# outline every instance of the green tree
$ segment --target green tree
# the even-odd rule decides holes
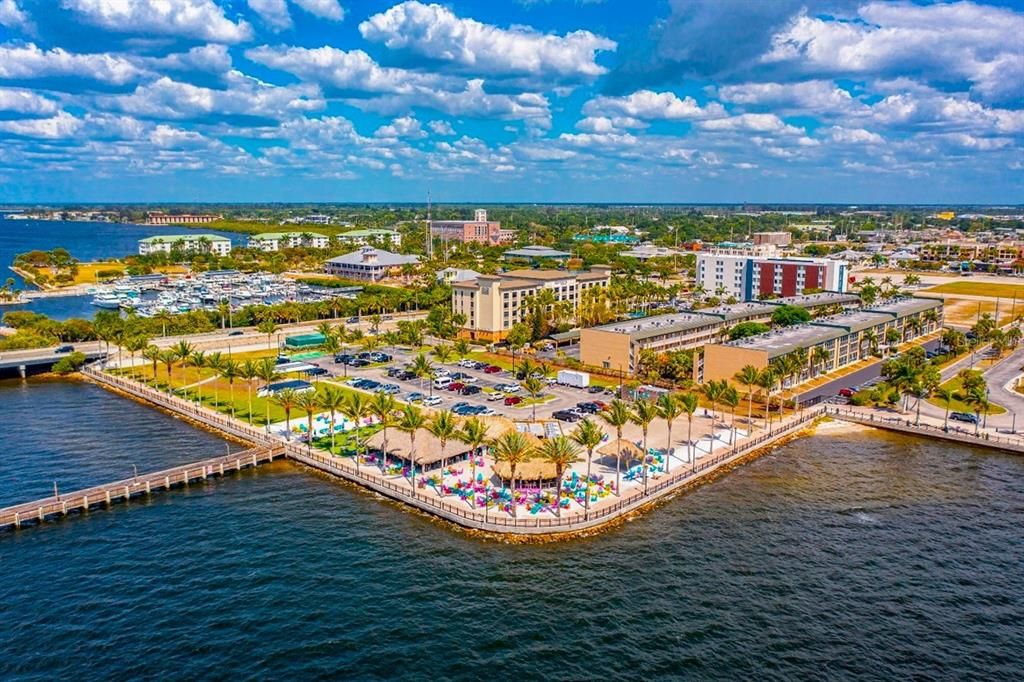
[[[477,457],[482,449],[488,441],[488,428],[478,417],[471,417],[463,422],[462,428],[457,438],[471,448],[470,462],[472,482],[475,484],[476,478],[476,465]]]
[[[615,429],[619,450],[616,454],[616,495],[621,497],[621,466],[622,456],[621,445],[623,430],[624,426],[632,421],[632,413],[628,404],[622,400],[614,399],[606,408],[599,413],[602,420],[611,427]]]
[[[360,452],[361,446],[360,439],[362,424],[363,420],[367,417],[370,412],[369,402],[363,393],[356,392],[351,392],[347,397],[342,409],[343,415],[355,423],[354,435],[356,452],[355,459],[357,474],[360,470]]]
[[[810,313],[805,309],[794,305],[784,304],[776,307],[771,316],[771,321],[774,326],[785,327],[810,322],[812,318]]]
[[[343,411],[346,400],[346,395],[341,391],[333,386],[327,386],[323,391],[319,393],[319,405],[321,409],[328,411],[330,418],[331,453],[336,455],[336,415]],[[385,457],[386,455],[386,444],[385,446]]]
[[[369,411],[378,421],[382,429],[382,451],[383,453],[381,467],[382,472],[386,471],[387,467],[388,447],[387,431],[389,427],[394,426],[395,422],[394,415],[397,409],[397,404],[393,396],[382,392],[378,392],[371,398],[369,406]]]
[[[679,395],[678,401],[687,418],[688,428],[687,435],[688,457],[692,465],[693,471],[696,471],[696,456],[693,450],[692,429],[693,418],[699,404],[699,400],[697,394],[693,392],[687,392]]]
[[[547,387],[546,383],[540,379],[534,376],[528,376],[522,383],[523,389],[531,396],[532,406],[532,421],[536,422],[536,413],[537,401],[543,394]]]
[[[459,431],[457,422],[452,412],[448,410],[441,410],[427,423],[426,430],[439,440],[441,453],[442,464],[444,463],[447,445],[450,440],[456,437]],[[441,481],[437,489],[438,496],[443,498],[443,474],[442,472]]]
[[[298,403],[298,395],[295,390],[287,388],[278,392],[271,397],[270,402],[281,408],[285,412],[287,438],[291,439],[290,419],[291,413]]]
[[[579,447],[568,437],[560,435],[553,438],[545,439],[537,451],[540,458],[555,467],[556,477],[556,514],[561,517],[562,480],[566,469],[579,460]]]
[[[748,410],[748,416],[747,423],[751,433],[753,429],[752,412],[752,404],[754,388],[758,386],[758,381],[760,372],[755,366],[748,364],[741,368],[741,370],[734,375],[734,380],[745,386],[747,390]]]
[[[490,448],[492,458],[497,462],[508,464],[510,475],[510,488],[512,496],[512,515],[515,519],[517,515],[516,484],[516,474],[519,466],[532,458],[535,450],[524,434],[516,431],[508,431],[500,436],[491,443]]]
[[[416,472],[416,466],[415,443],[416,435],[420,429],[425,428],[428,420],[421,410],[408,403],[403,410],[397,425],[398,429],[408,434],[410,441],[409,451],[410,465],[410,482],[414,498],[416,495],[416,484],[415,480]]]
[[[585,449],[587,453],[587,465],[585,485],[585,512],[589,514],[591,478],[591,471],[593,452],[601,443],[605,434],[599,426],[587,417],[579,422],[574,430],[570,435],[573,441]]]
[[[307,452],[311,453],[314,435],[313,418],[322,405],[315,391],[305,391],[297,396],[296,402],[296,406],[306,414],[307,420]],[[227,361],[230,364],[234,361]]]
[[[641,427],[643,448],[642,461],[641,460],[643,474],[644,490],[646,496],[648,483],[648,468],[649,464],[648,433],[650,425],[659,415],[659,411],[658,407],[655,403],[648,400],[638,399],[633,402],[632,409],[631,421]]]

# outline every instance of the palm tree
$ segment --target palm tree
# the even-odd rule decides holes
[[[695,471],[695,458],[693,450],[692,431],[693,416],[697,409],[699,404],[699,399],[696,393],[692,392],[687,392],[680,395],[678,400],[683,412],[686,414],[688,423],[687,440],[688,447],[687,450],[688,457]]]
[[[220,406],[219,399],[219,377],[224,368],[226,358],[219,351],[214,351],[207,356],[205,362],[205,366],[214,372],[214,406],[217,410]]]
[[[178,358],[177,353],[170,349],[159,351],[159,361],[165,365],[167,377],[167,388],[168,394],[173,393],[171,376],[173,367]]]
[[[426,426],[427,420],[422,411],[410,404],[406,404],[396,428],[402,431],[409,434],[410,442],[409,450],[410,466],[410,483],[414,497],[416,496],[415,473],[416,462],[415,455],[415,438],[418,431]]]
[[[144,350],[149,344],[149,338],[141,334],[136,334],[127,338],[124,344],[125,349],[129,351],[131,359],[131,370],[130,375],[132,379],[135,379],[135,359],[136,353]]]
[[[488,442],[488,430],[486,425],[477,417],[471,417],[463,422],[462,428],[457,438],[471,448],[471,483],[475,483],[476,479],[476,460],[480,450]]]
[[[344,415],[355,423],[354,438],[355,436],[356,455],[355,460],[358,473],[360,469],[360,440],[361,422],[369,413],[369,402],[363,393],[357,392],[353,392],[349,394],[343,406],[342,411]]]
[[[328,386],[318,395],[320,408],[329,412],[330,418],[331,453],[335,455],[336,435],[335,421],[337,413],[343,410],[345,403],[347,399],[345,393],[332,386]]]
[[[226,300],[222,300],[217,306],[219,314],[221,318],[221,325],[224,330],[226,322],[228,327],[234,327],[231,318],[231,308],[230,303]]]
[[[156,312],[152,318],[161,323],[162,331],[161,337],[167,337],[167,327],[173,320],[173,315],[168,311],[163,309]]]
[[[280,377],[275,362],[273,358],[264,358],[257,366],[257,376],[268,386]],[[265,400],[265,425],[269,427],[270,421],[270,400]]]
[[[831,361],[833,356],[829,350],[823,346],[817,346],[812,353],[811,360],[815,370],[815,374],[819,373],[819,369]]]
[[[454,342],[453,347],[454,352],[459,359],[464,359],[471,354],[471,348],[469,342],[465,339],[460,338]]]
[[[649,454],[647,438],[650,424],[659,416],[659,410],[656,404],[647,400],[639,399],[633,402],[633,408],[631,417],[631,421],[641,427],[643,447],[642,462],[642,466],[644,486],[644,493],[646,496],[647,490],[647,475],[649,459]]]
[[[272,342],[272,336],[278,329],[276,322],[271,318],[268,317],[258,323],[257,330],[261,333],[267,335],[268,344],[268,348],[271,348]]]
[[[721,399],[724,405],[729,407],[732,414],[730,430],[730,445],[734,445],[736,433],[735,426],[736,408],[739,404],[741,399],[737,390],[731,386],[726,386],[721,395]]]
[[[537,377],[531,376],[527,376],[522,385],[523,389],[531,396],[532,408],[532,420],[536,422],[536,413],[537,401],[547,387],[547,384]]]
[[[586,418],[579,422],[570,436],[574,442],[583,447],[587,453],[587,461],[585,499],[585,512],[589,513],[592,456],[594,450],[602,441],[605,434],[599,426],[588,418]]]
[[[934,396],[943,402],[945,410],[943,430],[948,430],[948,417],[950,410],[950,406],[955,397],[956,393],[952,388],[945,386],[940,386],[934,389],[933,394]]]
[[[444,364],[450,360],[452,353],[452,349],[450,346],[443,344],[438,344],[433,348],[432,353],[439,363]]]
[[[765,417],[764,418],[765,423],[764,428],[768,430],[771,417],[771,397],[772,391],[778,383],[778,375],[770,366],[761,370],[758,375],[756,383],[758,387],[765,391],[766,401]]]
[[[965,403],[972,407],[976,418],[975,425],[975,436],[978,436],[980,423],[980,418],[982,413],[987,413],[989,406],[985,388],[976,386],[969,390],[964,398]]]
[[[157,365],[160,360],[161,352],[160,348],[155,345],[147,345],[145,349],[142,352],[142,357],[151,362],[152,366],[152,374],[153,382],[155,383],[157,379]]]
[[[297,405],[298,394],[292,389],[283,389],[271,397],[271,401],[277,406],[281,408],[284,412],[286,417],[286,438],[290,439],[291,435],[290,424],[290,417],[292,409]]]
[[[754,388],[758,386],[759,371],[755,366],[748,364],[741,368],[741,370],[734,375],[734,379],[739,383],[744,385],[747,389],[748,409],[748,428],[753,429],[752,420],[752,403]]]
[[[623,427],[630,422],[632,418],[632,414],[627,403],[619,399],[615,399],[599,414],[604,422],[616,430],[617,441],[622,441]],[[621,458],[622,460],[621,443],[616,442],[620,449],[616,454],[616,495],[621,496],[620,484],[621,480]]]
[[[259,369],[257,364],[251,360],[246,360],[241,365],[239,369],[239,376],[246,381],[247,397],[248,408],[247,411],[249,425],[252,425],[252,382],[259,377]]]
[[[667,474],[670,470],[671,455],[673,450],[673,441],[672,437],[673,423],[683,412],[683,408],[676,396],[670,393],[665,393],[658,398],[657,405],[660,417],[666,421],[667,429],[667,443],[665,459],[665,471]]]
[[[387,431],[388,427],[394,425],[394,414],[397,408],[397,404],[393,396],[382,392],[378,392],[371,398],[369,408],[370,413],[378,419],[382,429],[383,438],[382,447],[383,457],[382,455],[381,471],[386,472],[388,447]]]
[[[190,361],[192,354],[195,349],[193,345],[184,340],[181,340],[171,347],[171,351],[175,354],[182,366],[182,379],[183,385],[188,386],[187,375],[185,370]],[[187,396],[187,389],[183,389],[184,394]]]
[[[314,434],[313,425],[313,417],[320,408],[320,401],[315,391],[306,391],[297,396],[296,406],[305,412],[307,419],[307,451],[311,453]]]
[[[435,415],[428,423],[426,427],[427,431],[436,437],[440,442],[442,468],[441,483],[437,490],[439,497],[443,497],[443,468],[445,457],[446,448],[449,440],[455,437],[458,432],[458,427],[457,422],[452,412],[448,410],[442,410]]]
[[[720,381],[713,380],[705,383],[701,388],[707,400],[710,401],[712,410],[712,420],[709,449],[709,453],[713,448],[715,437],[715,425],[717,418],[716,410],[717,404],[723,397],[724,393],[728,387],[727,383],[724,379]]]
[[[330,338],[334,338],[335,336],[334,328],[330,321],[321,321],[317,326],[317,332],[326,340]]]
[[[235,406],[233,396],[233,388],[235,380],[241,376],[241,371],[239,363],[229,357],[223,363],[220,373],[222,378],[226,379],[229,384],[229,400],[231,417],[235,417]]]
[[[537,454],[544,460],[555,467],[556,475],[556,516],[561,517],[561,505],[562,489],[561,485],[565,470],[574,463],[579,461],[579,448],[571,438],[560,435],[553,438],[546,439],[537,450]]]
[[[207,355],[202,351],[196,350],[189,356],[188,361],[191,365],[197,369],[196,393],[198,402],[202,405],[202,382],[201,369],[207,366]]]
[[[491,443],[490,449],[492,457],[496,462],[504,462],[509,466],[510,474],[510,488],[512,496],[512,515],[515,519],[517,515],[516,486],[516,474],[518,466],[532,458],[534,449],[525,435],[516,431],[508,431]]]
[[[429,360],[424,353],[419,353],[413,360],[411,367],[411,371],[420,381],[420,390],[422,390],[422,382],[424,378],[430,378],[433,374],[433,369]],[[430,385],[430,392],[432,396],[432,382]]]

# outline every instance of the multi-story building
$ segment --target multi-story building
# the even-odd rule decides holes
[[[503,339],[513,325],[522,322],[528,309],[527,302],[545,290],[551,291],[556,302],[567,302],[574,307],[579,303],[582,293],[592,287],[607,287],[610,281],[611,268],[604,266],[594,266],[587,272],[574,272],[555,270],[536,270],[530,269],[514,270],[495,275],[481,275],[475,279],[453,283],[452,308],[454,313],[465,315],[467,321],[459,335],[473,339],[496,341]]]
[[[557,250],[546,246],[536,245],[531,245],[503,252],[503,258],[506,260],[528,260],[533,262],[554,261],[563,261],[567,260],[571,257],[572,253]]]
[[[215,234],[196,233],[185,235],[160,235],[142,239],[138,243],[138,251],[141,256],[159,252],[170,253],[174,250],[182,252],[210,253],[220,256],[226,256],[230,254],[232,246],[230,240]]]
[[[649,244],[635,246],[634,248],[622,251],[618,255],[622,257],[634,258],[640,261],[646,261],[655,258],[670,258],[685,255],[685,252],[679,251],[671,248]]]
[[[774,361],[802,350],[805,355],[805,364],[791,375],[782,379],[785,387],[796,385],[818,374],[841,368],[867,357],[887,344],[886,335],[890,329],[897,329],[902,344],[941,329],[943,318],[943,303],[941,299],[906,298],[886,302],[864,309],[818,319],[811,323],[773,330],[768,333],[725,343],[706,345],[701,363],[695,366],[695,378],[701,382],[724,379],[729,380],[747,364],[762,370]]]
[[[419,256],[398,254],[371,247],[364,247],[357,251],[327,260],[325,264],[325,272],[331,275],[351,279],[377,281],[390,277],[400,277],[404,265],[419,263]]]
[[[796,305],[813,312],[841,309],[861,304],[858,296],[847,294],[823,293],[761,302],[727,304],[700,310],[671,313],[644,318],[626,320],[580,330],[580,361],[591,366],[633,372],[642,351],[648,350],[658,353],[699,348],[711,343],[722,341],[732,326],[746,322],[769,323],[774,311],[782,305]]]
[[[776,232],[759,232],[753,233],[752,238],[753,244],[756,246],[764,245],[787,246],[792,243],[792,233],[784,231],[778,231]]]
[[[330,244],[330,238],[321,234],[309,232],[274,232],[253,235],[248,238],[248,247],[267,252],[275,252],[287,248],[314,248],[321,249],[328,248]]]
[[[1000,265],[1011,265],[1016,261],[1024,259],[1024,243],[1013,239],[1005,239],[996,242],[982,243],[976,241],[962,242],[947,241],[939,243],[932,242],[921,245],[919,252],[920,260],[927,262],[946,263],[960,263],[964,262]]]
[[[516,232],[508,230],[502,230],[500,221],[489,221],[486,209],[476,209],[474,220],[470,221],[448,220],[430,222],[430,228],[431,236],[442,241],[467,243],[474,242],[493,246],[513,240]]]
[[[221,219],[221,215],[205,214],[170,214],[160,211],[151,211],[146,214],[146,224],[151,225],[172,225],[205,224]]]
[[[378,241],[389,245],[396,248],[401,246],[402,238],[400,233],[394,230],[376,229],[358,229],[336,235],[337,240],[343,243],[362,246],[367,244],[372,240]]]
[[[746,250],[715,250],[698,254],[696,283],[708,294],[723,297],[732,297],[744,301],[774,297],[785,297],[801,295],[808,290],[843,292],[847,290],[849,267],[847,262],[826,258],[782,258]]]

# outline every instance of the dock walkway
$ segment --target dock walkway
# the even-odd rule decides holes
[[[28,522],[41,522],[52,516],[66,516],[75,512],[84,512],[97,505],[109,506],[116,502],[127,502],[133,497],[188,484],[193,481],[219,476],[268,463],[285,456],[284,445],[265,445],[247,450],[113,482],[0,509],[0,528],[12,527],[17,528]]]
[[[848,408],[829,405],[825,408],[828,416],[840,420],[921,437],[929,437],[973,446],[1024,454],[1024,437],[1013,435],[1000,435],[981,430],[977,436],[970,431],[951,426],[945,428],[924,422],[915,423],[916,419],[877,415]]]

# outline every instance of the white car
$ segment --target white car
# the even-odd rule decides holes
[[[422,404],[425,406],[432,407],[441,404],[443,401],[440,396],[433,395],[427,397],[422,400]]]
[[[457,364],[462,367],[469,368],[474,367],[475,361],[467,359],[461,359]]]
[[[488,394],[486,399],[489,401],[499,401],[505,399],[505,394],[501,392],[494,392]]]
[[[511,383],[509,384],[503,384],[497,387],[499,391],[500,390],[506,393],[517,393],[520,389],[519,384],[515,383]]]
[[[433,369],[433,376],[438,378],[442,377],[446,377],[450,376],[450,372],[447,368],[439,367]]]

